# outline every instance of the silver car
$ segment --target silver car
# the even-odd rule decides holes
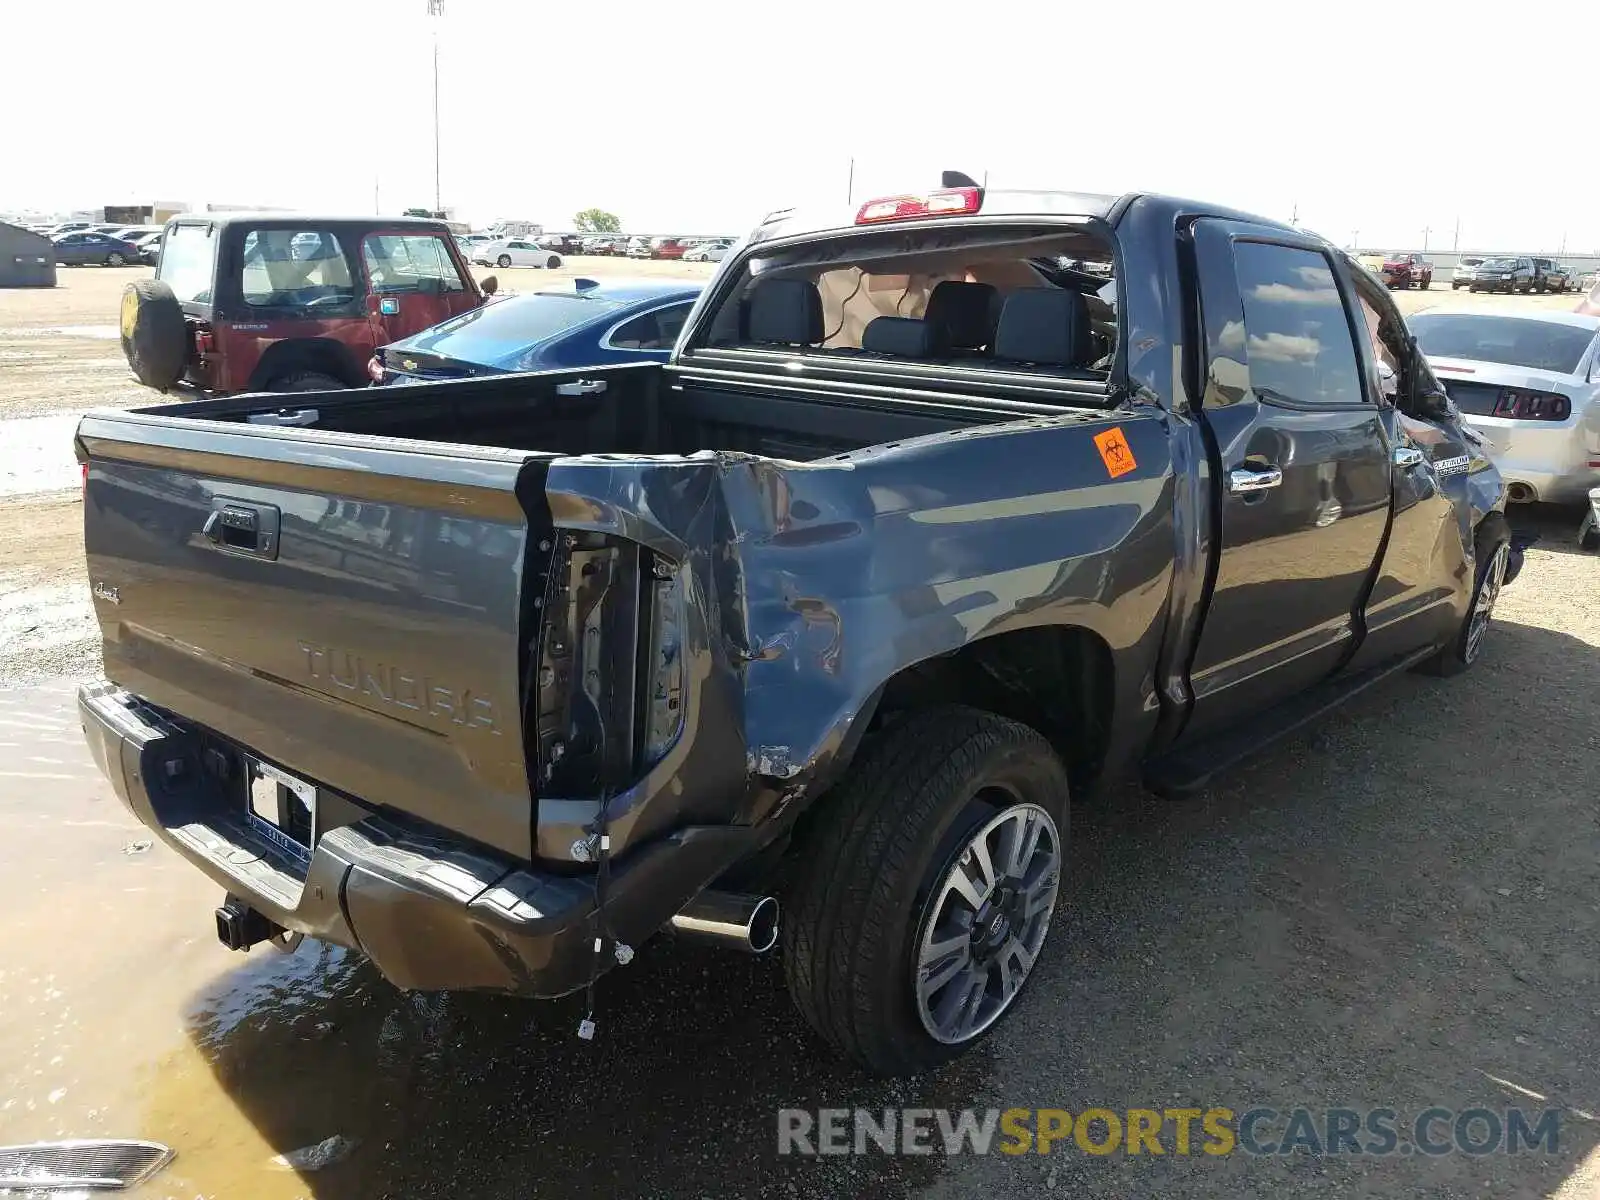
[[[1526,311],[1514,314],[1469,310],[1433,309],[1407,319],[1423,353],[1467,423],[1483,436],[1492,459],[1507,482],[1509,500],[1574,504],[1584,502],[1591,488],[1600,487],[1600,316],[1571,312]]]
[[[1469,256],[1461,258],[1452,271],[1451,283],[1452,291],[1471,284],[1477,279],[1477,271],[1484,261],[1483,256]]]

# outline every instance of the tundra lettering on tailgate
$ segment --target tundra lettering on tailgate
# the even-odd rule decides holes
[[[382,704],[447,720],[456,725],[485,729],[497,735],[501,734],[493,700],[474,694],[468,689],[445,686],[420,673],[374,660],[365,660],[358,652],[301,641],[296,643],[304,655],[308,675],[312,680],[325,681],[341,689],[372,698]]]

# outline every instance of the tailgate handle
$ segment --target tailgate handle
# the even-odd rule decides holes
[[[213,500],[213,507],[202,528],[203,534],[218,548],[228,552],[276,560],[278,553],[280,514],[276,506],[256,504],[218,497]]]
[[[578,380],[557,385],[556,394],[563,396],[584,396],[595,395],[605,392],[607,388],[606,380]]]

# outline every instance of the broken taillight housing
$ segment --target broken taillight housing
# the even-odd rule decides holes
[[[1572,412],[1570,398],[1562,394],[1508,387],[1501,389],[1491,415],[1502,418],[1558,422],[1566,420]]]
[[[684,609],[681,570],[665,559],[657,557],[654,562],[651,596],[651,623],[645,681],[644,760],[648,766],[658,762],[677,740],[683,724],[684,669],[682,647]]]

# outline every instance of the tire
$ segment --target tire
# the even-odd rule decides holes
[[[152,279],[143,279],[127,284],[123,291],[119,318],[121,346],[132,372],[141,383],[164,393],[182,378],[189,355],[189,336],[181,306],[167,283]]]
[[[1431,290],[1431,276],[1429,277],[1425,277],[1419,284],[1421,290],[1428,291],[1426,290]]]
[[[502,269],[506,269],[511,267],[512,261],[509,255],[501,254],[496,261],[496,266]]]
[[[126,259],[119,252],[113,252],[107,256],[105,265],[109,267],[120,267],[125,265]]]
[[[795,1006],[821,1037],[860,1066],[879,1075],[908,1075],[935,1067],[973,1046],[1015,1007],[1046,944],[1064,860],[1069,791],[1065,768],[1040,734],[1021,724],[974,708],[942,707],[909,714],[865,744],[844,780],[822,801],[797,840],[795,860],[808,866],[789,892],[789,919],[783,927],[785,973]],[[990,884],[977,914],[952,879],[978,862],[972,847],[982,837],[991,863],[1017,838],[1034,846],[1020,873],[1030,884],[1013,892],[1011,877]],[[952,972],[923,999],[918,964],[939,932],[952,930],[959,948],[933,961]],[[964,994],[978,1003],[957,1003],[948,1036],[935,1036],[936,1010]]]
[[[560,268],[562,264],[562,260],[557,255],[552,255],[547,258],[545,266],[549,270],[555,270]]]
[[[264,390],[271,392],[307,392],[345,390],[349,386],[341,379],[320,371],[299,371],[277,377],[267,384]]]
[[[1510,557],[1510,530],[1503,521],[1491,518],[1481,524],[1475,539],[1475,576],[1467,613],[1459,629],[1450,642],[1435,655],[1419,664],[1418,670],[1435,676],[1450,677],[1464,672],[1477,661],[1491,621],[1493,608],[1503,584]]]
[[[1462,285],[1458,282],[1452,281],[1451,287],[1453,291],[1459,289]],[[1474,291],[1477,289],[1473,289]]]

